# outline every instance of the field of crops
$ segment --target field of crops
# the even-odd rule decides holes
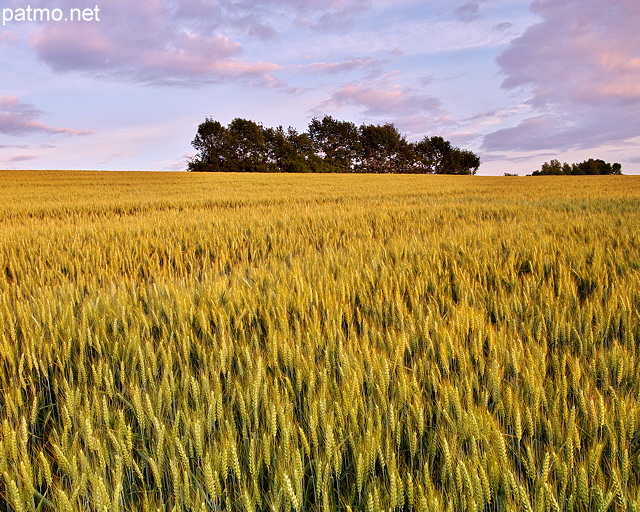
[[[562,177],[506,178],[381,175],[248,175],[157,173],[0,172],[0,511],[426,511],[640,511],[640,177]]]

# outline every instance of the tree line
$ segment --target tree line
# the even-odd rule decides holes
[[[537,170],[532,173],[533,176],[548,175],[621,175],[621,163],[615,163],[611,164],[599,159],[595,159],[591,158],[583,162],[571,164],[566,163],[562,164],[556,159],[546,162],[542,165],[540,170]]]
[[[471,151],[455,147],[450,142],[439,136],[425,137],[417,142],[409,142],[391,122],[382,125],[364,124],[358,127],[352,122],[337,120],[326,114],[322,119],[313,118],[306,132],[301,133],[290,127],[286,130],[281,126],[269,128],[250,120],[237,118],[226,126],[208,116],[199,126],[192,145],[198,152],[188,163],[188,170],[194,172],[259,172],[406,173],[450,174],[475,174],[480,164],[480,158]]]

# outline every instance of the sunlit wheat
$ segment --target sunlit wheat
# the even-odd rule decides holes
[[[216,175],[164,173],[0,173],[0,509],[10,511],[216,510],[251,511],[428,511],[437,510],[632,511],[640,508],[640,181],[635,177],[504,179],[483,177]]]

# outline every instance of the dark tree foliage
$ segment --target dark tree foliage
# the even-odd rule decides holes
[[[540,170],[537,170],[532,173],[533,176],[552,175],[622,175],[620,163],[611,164],[599,159],[593,159],[591,158],[583,162],[571,164],[566,163],[562,164],[556,159],[546,162],[542,165]]]
[[[479,157],[470,151],[457,148],[452,146],[450,142],[439,136],[434,136],[430,138],[426,137],[420,141],[415,146],[416,159],[420,170],[416,172],[440,174],[475,174],[480,165],[480,161]]]
[[[223,171],[227,168],[226,155],[226,148],[227,130],[221,123],[210,118],[206,118],[205,122],[201,123],[198,128],[197,134],[192,142],[192,146],[198,151],[198,155],[188,162],[188,171]]]
[[[338,121],[327,115],[321,120],[314,118],[309,125],[308,134],[315,147],[316,151],[335,172],[349,172],[353,171],[354,164],[359,152],[359,143],[358,130],[354,123],[343,121]]]
[[[321,119],[313,118],[306,133],[300,133],[290,127],[286,132],[282,126],[275,128],[266,128],[252,121],[236,118],[226,127],[209,117],[200,125],[192,144],[198,154],[188,162],[188,171],[265,172],[343,172],[388,173],[475,174],[480,164],[480,158],[470,151],[457,148],[441,137],[427,137],[416,143],[408,142],[392,123],[382,125],[364,124],[359,127],[350,122],[337,120],[327,114]]]
[[[322,159],[315,154],[314,146],[310,138],[306,133],[300,134],[294,129],[290,127],[286,133],[282,126],[275,128],[268,128],[264,130],[267,149],[269,171],[276,172],[295,172],[300,173],[309,172],[313,172],[319,168],[322,163]]]
[[[268,150],[265,138],[265,132],[263,128],[254,122],[245,119],[236,118],[230,124],[227,129],[227,135],[229,143],[229,148],[228,160],[230,164],[229,170],[235,172],[266,172],[269,170],[268,165]]]
[[[388,123],[384,125],[362,125],[359,130],[359,155],[358,170],[362,172],[385,173],[407,172],[407,167],[408,143],[393,124]]]

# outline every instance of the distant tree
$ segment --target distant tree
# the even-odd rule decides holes
[[[454,148],[450,154],[450,159],[440,173],[441,174],[475,175],[480,165],[480,158],[475,154],[469,150],[467,150],[456,148]]]
[[[399,149],[398,153],[396,154],[394,166],[396,172],[406,174],[414,174],[419,173],[419,168],[417,156],[414,143],[410,143],[405,140]]]
[[[269,170],[267,148],[264,128],[253,121],[239,118],[235,118],[229,125],[227,129],[231,155],[229,159],[229,170],[240,172],[265,172]]]
[[[309,126],[308,133],[311,140],[317,153],[337,172],[352,172],[358,155],[359,145],[358,129],[353,123],[345,121],[338,121],[326,114],[321,121],[314,117]]]
[[[621,164],[617,163],[611,164],[599,159],[589,159],[581,163],[573,165],[574,174],[599,175],[604,175],[621,174]]]
[[[287,173],[288,162],[293,159],[295,153],[295,149],[289,140],[282,126],[275,128],[266,128],[264,131],[264,137],[266,149],[267,163],[270,171],[277,171],[280,169]]]
[[[290,126],[286,133],[281,126],[274,128],[268,128],[264,130],[268,159],[268,163],[271,171],[278,172],[296,172],[296,173],[317,171],[323,162],[315,153],[313,143],[306,133],[300,134]]]
[[[618,163],[610,164],[602,160],[592,158],[583,162],[571,164],[566,163],[562,164],[556,159],[546,162],[542,165],[540,170],[537,170],[532,173],[533,176],[550,175],[620,175],[622,166]]]
[[[267,172],[354,172],[401,173],[475,174],[480,164],[480,158],[470,151],[453,147],[450,142],[439,136],[426,137],[417,143],[410,143],[391,122],[383,125],[363,124],[358,128],[351,122],[339,121],[326,114],[321,120],[315,118],[310,122],[307,133],[299,133],[291,126],[286,132],[281,125],[276,128],[266,128],[251,120],[236,118],[226,128],[219,122],[207,117],[200,125],[192,144],[198,153],[188,163],[188,171]]]
[[[414,165],[417,173],[426,173],[433,174],[439,166],[442,159],[440,153],[437,151],[430,138],[426,137],[418,142],[413,144],[414,158]]]
[[[359,129],[359,167],[362,172],[387,173],[402,172],[407,163],[406,161],[406,148],[408,144],[406,140],[392,123],[388,123],[384,125],[367,125],[363,124]]]
[[[588,160],[576,165],[576,167],[582,171],[581,174],[590,175],[595,175],[604,174],[600,171],[605,170],[605,174],[611,174],[606,172],[606,169],[603,169],[600,165],[600,163],[604,164],[603,160],[598,161],[593,159]]]
[[[537,172],[542,175],[560,175],[564,174],[562,165],[557,159],[553,159],[549,162],[546,162],[542,164],[540,171]]]
[[[426,150],[425,156],[428,157],[423,161],[428,162],[431,173],[438,174],[444,173],[444,170],[450,159],[450,154],[453,150],[451,143],[440,136],[433,136],[430,138],[424,138],[419,146]]]
[[[291,172],[328,172],[328,166],[320,156],[316,153],[313,141],[308,133],[299,133],[294,128],[289,127],[287,135],[289,141],[294,151],[294,155],[290,168]]]
[[[585,171],[583,167],[578,164],[573,163],[570,167],[570,172],[565,174],[577,176],[578,175],[584,175]],[[538,170],[538,174],[541,174],[540,170],[539,172]],[[533,175],[536,175],[535,171]]]
[[[475,174],[480,165],[480,158],[472,152],[454,147],[450,142],[439,136],[434,136],[430,138],[426,137],[414,145],[414,150],[416,157],[416,172],[439,174]]]
[[[213,172],[226,170],[227,149],[227,130],[221,123],[210,118],[206,118],[204,122],[199,125],[196,135],[192,142],[192,146],[198,151],[197,155],[188,161],[188,171],[206,171]]]

